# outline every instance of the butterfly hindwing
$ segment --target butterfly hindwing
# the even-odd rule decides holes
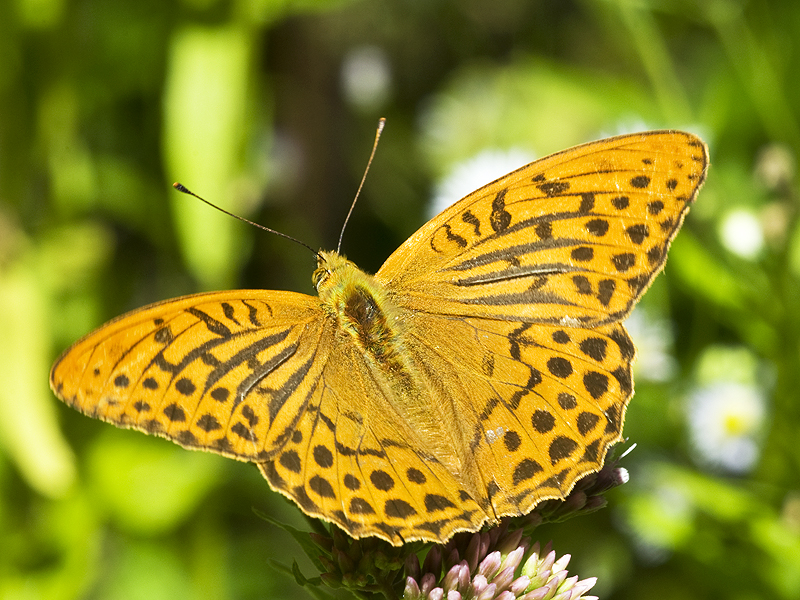
[[[417,313],[410,333],[418,342],[413,346],[421,361],[435,365],[438,377],[460,381],[450,400],[469,428],[469,447],[474,456],[488,512],[499,517],[525,514],[542,499],[565,497],[579,478],[601,468],[607,448],[620,440],[625,409],[632,394],[631,364],[636,350],[621,324],[614,324],[584,329],[475,318],[460,319]],[[435,338],[427,334],[436,330]]]
[[[374,534],[397,544],[423,537],[445,540],[457,531],[477,529],[487,518],[487,514],[465,490],[457,477],[426,450],[424,441],[418,437],[395,407],[366,361],[348,342],[331,340],[333,349],[308,406],[291,439],[276,457],[259,465],[272,487],[296,501],[306,513],[334,521],[356,538]]]

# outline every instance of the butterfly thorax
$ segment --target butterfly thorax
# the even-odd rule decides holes
[[[395,308],[387,298],[384,288],[370,276],[344,257],[334,252],[321,252],[318,267],[314,272],[313,279],[326,313],[336,320],[339,331],[350,335],[357,346],[383,371],[407,380],[407,365],[403,364],[400,348],[401,324]]]

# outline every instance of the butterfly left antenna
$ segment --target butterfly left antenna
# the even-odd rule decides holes
[[[343,224],[340,234],[336,252],[340,253],[344,232],[364,184],[366,177],[376,152],[379,140],[385,125],[386,119],[382,117],[379,121],[372,150],[363,176],[353,201]]]
[[[174,182],[173,186],[176,190],[194,197],[223,213],[248,224],[265,231],[279,236],[292,241],[308,249],[319,259],[321,259],[320,253],[303,242],[293,237],[260,224],[254,222],[226,210],[210,202],[191,191],[179,182]]]

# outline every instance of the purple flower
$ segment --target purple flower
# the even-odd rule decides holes
[[[542,551],[538,542],[534,544],[518,530],[508,534],[506,523],[487,532],[457,536],[442,548],[434,547],[429,553],[422,568],[416,555],[410,555],[406,562],[406,584],[403,599],[408,600],[571,600],[579,599],[596,600],[595,596],[584,596],[596,584],[596,577],[580,581],[577,576],[569,577],[566,569],[571,555],[565,555],[558,559],[548,544]],[[442,566],[442,555],[447,557]]]

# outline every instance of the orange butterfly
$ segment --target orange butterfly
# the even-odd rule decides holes
[[[538,160],[477,190],[432,219],[395,251],[373,277],[335,252],[321,252],[312,278],[319,297],[283,291],[228,291],[194,295],[154,304],[111,321],[67,350],[51,369],[51,387],[61,399],[87,415],[173,440],[180,445],[257,463],[272,488],[294,500],[305,513],[336,523],[354,537],[378,536],[396,545],[413,540],[445,541],[457,531],[473,531],[501,517],[527,514],[541,500],[565,497],[578,479],[601,468],[608,448],[620,440],[626,406],[633,392],[631,365],[636,350],[621,323],[663,266],[669,246],[706,176],[708,149],[698,137],[677,131],[652,131],[585,144]]]

